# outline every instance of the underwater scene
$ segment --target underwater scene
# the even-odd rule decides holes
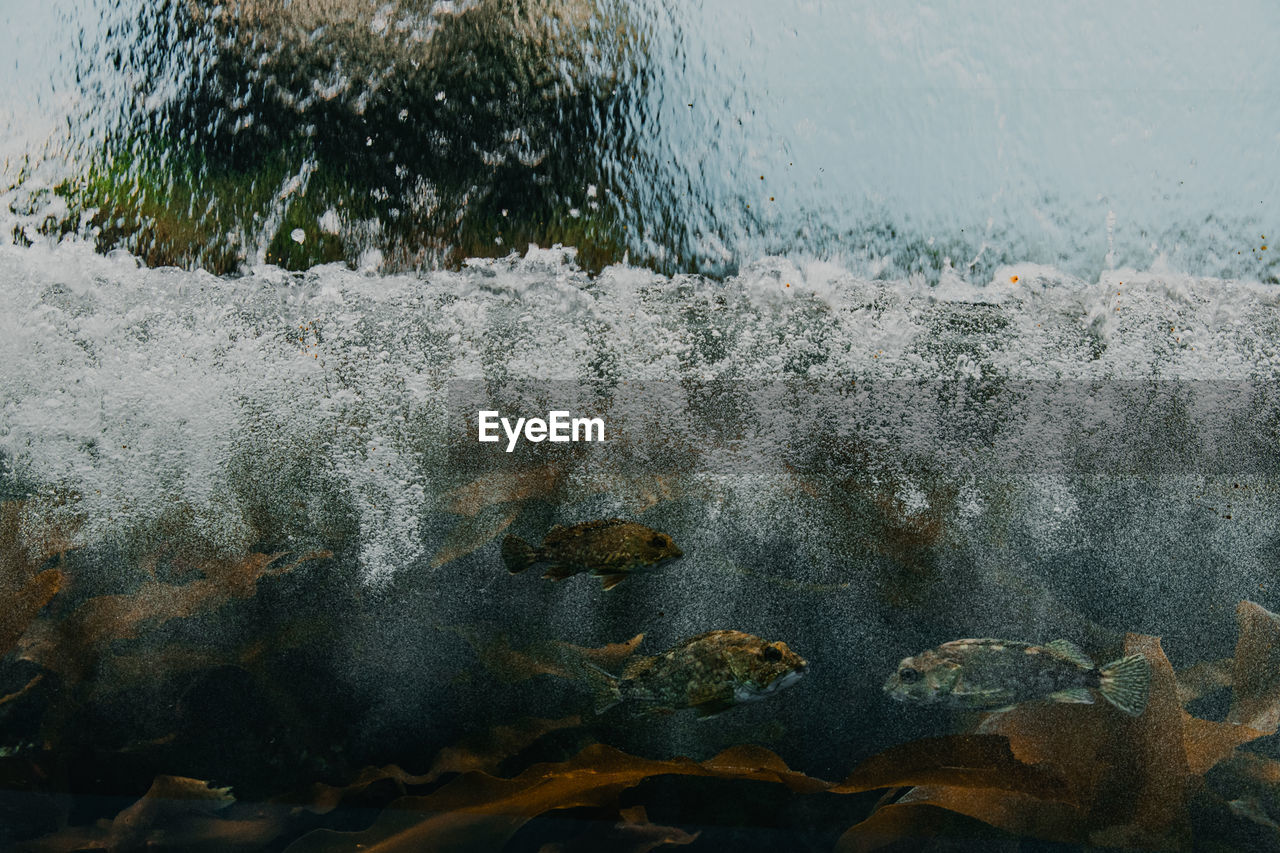
[[[1280,851],[1280,271],[1267,239],[1280,225],[1279,9],[1263,3],[1087,2],[1059,8],[991,0],[899,3],[726,0],[55,0],[39,6],[0,2],[0,843],[2,851],[623,851]]]

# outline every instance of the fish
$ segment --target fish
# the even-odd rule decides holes
[[[657,655],[633,657],[619,676],[587,662],[582,668],[596,694],[595,710],[598,715],[617,705],[626,704],[644,713],[665,714],[684,709],[693,709],[699,718],[710,718],[743,703],[764,699],[794,685],[806,672],[808,663],[781,641],[771,642],[750,634],[734,630],[712,630],[684,640],[672,648]]]
[[[613,588],[637,568],[654,566],[683,556],[683,552],[668,535],[638,523],[615,518],[573,524],[567,527],[556,524],[546,535],[540,547],[535,547],[514,534],[506,536],[501,547],[502,560],[510,573],[517,574],[538,563],[549,563],[543,577],[558,581],[586,571],[601,578],[605,590]]]
[[[1124,657],[1100,667],[1074,643],[1062,639],[1039,645],[1023,642],[984,638],[955,640],[901,661],[884,685],[885,694],[900,702],[938,705],[949,708],[1006,710],[1027,701],[1093,704],[1095,692],[1119,710],[1131,716],[1140,716],[1147,704],[1151,671],[1149,662],[1141,653]]]

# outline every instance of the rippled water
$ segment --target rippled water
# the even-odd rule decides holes
[[[583,1],[508,4],[498,2],[361,4],[261,3],[223,5],[84,3],[6,12],[9,179],[34,171],[68,206],[19,190],[7,204],[44,231],[86,230],[102,248],[125,246],[156,264],[193,262],[222,272],[264,260],[298,268],[333,259],[403,270],[560,242],[576,246],[590,268],[625,258],[669,271],[728,272],[763,254],[830,259],[868,276],[940,275],[946,267],[980,283],[1001,263],[1037,261],[1086,278],[1124,266],[1273,281],[1265,236],[1277,220],[1275,171],[1266,166],[1280,151],[1280,129],[1270,108],[1280,75],[1269,41],[1277,13],[1266,4],[1236,3],[1212,15],[1201,7],[1129,2],[1057,13],[1005,3],[926,4],[890,11],[874,4]]]
[[[0,589],[11,604],[0,626],[0,843],[44,837],[42,850],[148,843],[335,850],[362,844],[621,847],[620,833],[662,832],[697,849],[829,848],[901,836],[892,816],[924,808],[944,838],[1003,830],[1044,843],[1179,849],[1212,837],[1236,850],[1273,847],[1277,629],[1255,603],[1275,610],[1278,342],[1273,233],[1277,221],[1276,11],[1263,3],[1209,9],[1133,2],[1051,10],[1004,3],[757,3],[578,0],[365,3],[248,0],[225,4],[62,3],[0,14]],[[949,639],[1075,640],[1098,662],[1139,647],[1153,659],[1152,712],[1132,722],[1104,706],[1041,705],[986,718],[888,702],[880,687],[899,659]],[[718,717],[594,715],[589,679],[565,670],[566,642],[618,670],[629,637],[648,655],[721,627],[784,641],[811,666],[796,686]],[[672,535],[685,556],[606,591],[586,575],[557,583],[504,570],[499,548],[509,533],[537,542],[555,525],[616,516]],[[562,408],[605,420],[603,444],[481,444],[476,419],[486,409],[526,417]],[[645,769],[645,759],[702,761],[745,744],[769,748],[698,766],[725,787],[667,788],[690,764]],[[902,793],[889,805],[830,786],[855,768]],[[561,788],[585,777],[577,764],[625,780],[623,801]],[[941,775],[876,777],[874,753],[902,747],[885,762]],[[812,778],[779,795],[778,761]],[[541,800],[507,778],[542,773]],[[466,830],[449,823],[475,811],[497,817]]]

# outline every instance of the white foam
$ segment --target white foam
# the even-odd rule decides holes
[[[87,539],[120,538],[172,518],[179,507],[202,536],[226,548],[244,548],[255,534],[245,475],[261,478],[261,489],[293,490],[299,529],[324,527],[337,499],[358,519],[361,562],[369,577],[382,577],[423,556],[422,520],[442,486],[446,383],[453,379],[546,380],[796,379],[830,381],[901,378],[1122,379],[1274,379],[1280,364],[1275,289],[1255,284],[1117,269],[1088,284],[1041,266],[1005,269],[985,288],[954,281],[942,288],[860,279],[830,265],[766,259],[724,283],[615,265],[593,279],[575,268],[571,250],[533,248],[523,257],[472,261],[463,271],[377,277],[331,264],[297,275],[264,265],[239,280],[171,269],[145,269],[124,252],[104,257],[73,241],[56,246],[0,247],[0,448],[28,480],[75,495]]]

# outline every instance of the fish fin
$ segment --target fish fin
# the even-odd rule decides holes
[[[723,713],[733,707],[734,703],[730,700],[719,699],[721,700],[713,700],[696,705],[695,708],[698,719],[708,719]]]
[[[1059,639],[1045,644],[1044,648],[1052,652],[1057,656],[1090,670],[1094,669],[1094,662],[1087,654],[1074,643],[1069,640]]]
[[[619,678],[606,670],[587,660],[579,658],[569,663],[569,668],[584,681],[593,693],[593,709],[596,716],[604,713],[622,701]]]
[[[1105,699],[1120,710],[1132,716],[1140,716],[1147,705],[1151,673],[1150,664],[1143,654],[1134,654],[1112,662],[1101,668],[1099,690]]]
[[[1048,699],[1055,702],[1063,703],[1086,704],[1094,704],[1094,697],[1089,689],[1082,687],[1074,687],[1065,689],[1048,695]]]
[[[562,564],[556,563],[548,567],[541,577],[555,581],[560,581],[575,575],[577,572],[571,568]]]
[[[986,711],[987,714],[992,715],[1005,713],[1016,708],[1018,704],[1009,704]]]
[[[504,538],[501,548],[501,557],[508,571],[512,574],[520,573],[538,561],[538,551],[528,543],[514,534],[509,534]]]
[[[611,589],[626,579],[627,573],[613,573],[600,576],[602,581],[602,589],[607,590]]]

